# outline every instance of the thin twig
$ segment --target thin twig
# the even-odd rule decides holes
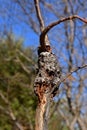
[[[53,96],[53,97],[57,94],[60,84],[62,83],[72,75],[72,73],[77,72],[79,70],[87,67],[87,64],[84,65],[79,67],[78,67],[73,70],[68,74],[66,75],[68,76],[64,76],[66,77],[61,80],[60,81],[60,82],[57,87],[55,85],[55,87],[51,92],[51,93]]]
[[[77,72],[79,70],[87,67],[87,64],[84,65],[79,67],[78,67],[73,70],[68,74],[67,75],[65,78],[61,80],[61,83],[65,81],[67,79],[73,74],[71,73]]]

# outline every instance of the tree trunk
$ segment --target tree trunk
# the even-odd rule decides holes
[[[55,56],[55,55],[51,53],[53,52],[49,52],[45,51],[47,52],[42,52],[39,54],[38,61],[38,72],[35,80],[35,84],[34,85],[35,89],[34,89],[36,94],[38,97],[38,103],[36,113],[36,117],[35,130],[47,130],[48,128],[48,121],[49,115],[50,101],[53,94],[53,91],[56,85],[57,86],[59,84],[60,80],[60,72],[59,74],[60,70],[60,69]]]
[[[35,122],[36,120],[35,124],[36,122],[35,126],[35,130],[48,130],[48,122],[49,114],[49,110],[50,102],[49,93],[45,94],[44,93],[40,102],[38,102],[36,113],[36,117]]]

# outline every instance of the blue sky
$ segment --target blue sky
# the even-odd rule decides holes
[[[18,38],[22,38],[24,41],[24,45],[27,46],[31,46],[35,48],[37,48],[39,44],[39,35],[35,33],[33,29],[30,27],[29,18],[29,17],[25,15],[23,11],[18,4],[15,4],[11,1],[13,0],[0,0],[0,6],[1,4],[0,13],[0,26],[1,24],[0,32],[2,33],[4,29],[4,28],[9,31],[12,29],[13,34]],[[67,43],[65,33],[64,27],[64,23],[61,24],[55,27],[49,32],[49,36],[51,43],[54,48],[54,51],[60,53],[60,49],[62,49],[67,58],[67,54],[66,43]],[[52,10],[50,10],[45,7],[45,9],[41,4],[42,14],[43,16],[45,21],[45,25],[47,25],[52,22],[60,18],[55,15]],[[49,0],[46,1],[50,3],[52,4],[53,2],[53,5],[51,6],[56,7],[53,9],[56,9],[56,14],[57,12],[59,16],[60,14],[60,17],[65,17],[64,14],[64,9],[66,5],[60,0],[57,2],[59,5],[60,6],[55,5],[56,0],[52,0],[49,2]],[[33,20],[36,24],[39,31],[38,19],[37,21],[37,19],[35,9],[31,8],[34,6],[30,5],[28,7],[27,3],[25,7],[26,11],[30,14],[28,15],[31,16]],[[82,33],[82,28],[80,27],[84,24],[79,20],[76,20],[76,35],[78,35],[81,41]],[[78,12],[82,17],[87,16],[86,6],[84,6],[85,8],[80,9]],[[74,12],[75,12],[77,8],[76,7],[80,8],[80,4],[76,1],[76,4],[72,3],[73,5]],[[76,47],[79,46],[79,41],[78,41],[75,36],[75,40],[74,44]],[[29,7],[32,11],[32,12],[28,10]],[[68,28],[68,31],[70,31],[70,28]],[[32,3],[33,5],[33,0]],[[28,23],[25,22],[27,21]],[[84,14],[83,12],[84,10]]]
[[[34,33],[33,29],[31,29],[29,25],[28,25],[23,21],[22,20],[24,20],[26,18],[27,19],[25,15],[25,17],[23,16],[23,12],[22,12],[17,4],[13,4],[12,0],[0,0],[0,6],[1,4],[0,13],[0,33],[2,34],[4,30],[4,29],[9,32],[10,31],[14,34],[16,38],[22,38],[24,42],[25,47],[26,46],[30,46],[35,48],[39,45],[36,43],[39,43],[39,41],[38,37],[36,33]],[[24,19],[21,20],[21,18],[24,17]],[[19,17],[19,19],[16,18]],[[18,14],[17,12],[18,10]]]
[[[39,45],[36,43],[39,43],[39,38],[37,34],[35,33],[34,32],[29,26],[27,30],[27,28],[25,24],[23,28],[21,24],[20,23],[20,27],[19,25],[15,26],[14,25],[13,32],[15,35],[15,37],[20,38],[22,38],[24,42],[24,44],[27,48],[27,46],[35,47],[35,48]]]
[[[30,26],[30,23],[26,24],[26,20],[28,22],[30,22],[26,15],[25,16],[23,12],[21,9],[17,4],[13,4],[12,0],[0,0],[0,6],[1,4],[0,11],[0,34],[4,33],[3,32],[5,28],[8,32],[12,29],[12,33],[14,34],[17,39],[20,38],[22,38],[24,42],[24,45],[25,47],[30,46],[37,50],[37,48],[39,44],[39,37]],[[68,51],[71,51],[69,50],[68,49],[68,45],[71,45],[65,34],[64,23],[61,24],[53,28],[49,33],[49,37],[54,51],[62,67],[63,72],[64,74],[67,73],[69,65],[69,58]],[[83,38],[83,34],[82,29],[84,24],[79,20],[75,20],[75,36],[73,44],[74,50],[74,55],[70,54],[72,55],[73,63],[72,61],[73,67],[79,66],[84,63],[84,64],[87,63],[87,46],[84,42]],[[55,14],[53,14],[52,10],[49,10],[41,6],[42,8],[42,12],[45,22],[46,25],[56,20],[62,18],[60,17],[65,17],[64,13],[64,9],[66,5],[61,2],[61,0],[58,0],[57,3],[59,2],[60,3],[58,7],[57,4],[55,7],[54,3],[57,1],[55,0],[51,0],[51,4],[52,2],[53,4],[53,8],[54,6],[59,17],[56,17]],[[76,0],[76,4],[72,3],[73,4],[74,12],[78,9],[78,14],[83,17],[87,17],[87,1],[84,2],[86,2],[83,9],[83,6],[79,4],[80,3]],[[30,15],[35,23],[36,23],[37,27],[39,27],[38,20],[37,21],[35,10],[33,9],[31,7],[33,6],[29,5],[29,9],[30,7],[31,9],[33,13],[29,12],[29,17]],[[74,73],[74,77],[77,78],[75,82],[72,84],[72,88],[76,88],[73,90],[77,91],[79,86],[79,75]],[[66,22],[69,27],[66,29],[69,37],[70,31],[70,21]],[[50,0],[45,0],[49,2]],[[85,60],[82,62],[83,58]],[[72,15],[72,13],[69,14]],[[81,75],[81,73],[78,74]],[[86,26],[87,28],[87,25],[85,25]],[[84,58],[83,56],[84,53]],[[28,6],[27,4],[26,6]],[[87,84],[86,82],[85,84]],[[87,91],[86,89],[85,91]],[[70,10],[70,7],[69,8]],[[39,28],[38,29],[39,31]],[[3,35],[0,35],[1,36]],[[87,88],[87,85],[86,86]]]
[[[25,46],[30,46],[28,45],[32,46],[37,47],[39,43],[39,35],[38,35],[33,31],[34,30],[30,28],[30,25],[26,24],[25,21],[29,22],[29,18],[25,15],[24,14],[23,10],[21,10],[20,6],[17,4],[13,4],[12,0],[0,0],[0,6],[1,4],[0,11],[0,21],[1,29],[0,27],[1,33],[5,26],[8,31],[9,29],[10,31],[11,27],[13,32],[17,38],[20,37],[24,39],[24,42]],[[41,4],[42,13],[45,20],[45,24],[47,25],[52,22],[58,19],[54,14],[52,10],[50,10],[45,7],[44,8]],[[64,24],[62,24],[58,26],[60,27],[59,28],[55,27],[56,28],[52,29],[51,34],[49,31],[49,35],[52,34],[50,39],[52,43],[53,43],[55,47],[56,46],[56,42],[55,38],[56,34],[58,34],[58,38],[64,39],[64,35],[65,35],[62,31],[63,26],[61,26]],[[55,7],[56,11],[60,16],[61,17],[62,17],[64,13],[63,11],[65,7],[65,4],[60,0],[56,3],[59,3],[59,6],[55,6],[56,0],[50,0],[50,3],[49,0],[47,0],[47,2],[52,4],[53,2],[53,5],[51,6]],[[29,6],[26,4],[25,8],[27,12],[29,12],[29,15],[33,18],[34,22],[36,22],[38,25],[37,21],[36,14],[35,10],[32,9],[32,5],[29,5]],[[79,14],[83,17],[85,16],[83,15],[87,16],[87,13],[85,12],[83,13],[84,8],[83,10],[79,10],[78,14]],[[75,6],[73,3],[74,13],[77,9],[77,6],[79,7],[80,6],[77,1]],[[29,8],[34,11],[31,12],[28,11],[27,10]],[[61,33],[63,33],[61,36],[58,30],[60,30]],[[53,39],[52,35],[55,35]],[[81,23],[79,20],[78,23]],[[31,3],[33,4],[33,0]],[[61,41],[59,42],[63,42],[65,41]],[[85,8],[86,10],[86,7]]]

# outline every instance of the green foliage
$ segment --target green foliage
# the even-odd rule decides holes
[[[13,37],[9,35],[6,39],[2,39],[0,43],[0,130],[18,130],[16,125],[15,122],[16,121],[13,121],[8,112],[12,112],[18,123],[19,122],[25,129],[26,130],[33,130],[35,125],[35,114],[37,102],[37,99],[33,91],[33,83],[35,76],[35,72],[34,68],[36,63],[36,56],[31,48],[25,48],[23,45],[21,40],[15,40],[14,37]],[[54,113],[49,122],[49,130],[68,130],[65,124],[62,124],[63,121],[60,115],[59,116]],[[52,108],[54,106],[53,104]],[[3,97],[4,95],[4,99]]]
[[[4,100],[0,95],[0,107],[4,108],[2,109],[4,110],[0,109],[0,113],[3,113],[1,114],[0,115],[0,129],[3,130],[9,130],[14,129],[15,124],[13,123],[11,118],[10,118],[9,114],[5,113],[10,109],[13,113],[17,120],[21,125],[26,126],[26,130],[27,129],[30,129],[30,125],[34,126],[34,119],[36,107],[37,100],[35,94],[34,96],[33,87],[33,83],[35,75],[34,67],[35,63],[36,56],[34,54],[32,49],[23,47],[22,41],[19,39],[20,40],[16,40],[11,36],[10,35],[5,39],[1,40],[0,45],[0,92],[5,98]],[[27,73],[23,67],[23,66],[27,69],[29,73]],[[6,99],[8,103],[6,103],[5,99]],[[27,127],[28,125],[28,128]]]

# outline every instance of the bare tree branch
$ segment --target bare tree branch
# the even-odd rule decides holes
[[[40,25],[40,29],[41,33],[42,33],[45,27],[43,18],[42,17],[39,3],[39,0],[34,0],[36,11],[37,17]],[[40,42],[41,48],[38,48],[42,51],[44,51],[46,47],[44,46],[49,45],[50,47],[50,43],[47,35],[45,35],[44,40],[44,42]]]
[[[9,103],[7,99],[2,93],[0,90],[0,96],[1,98],[5,103],[6,104],[8,105]]]
[[[30,70],[28,69],[27,68],[21,61],[19,57],[16,57],[18,58],[14,61],[17,63],[19,63],[23,70],[28,74],[30,74]]]
[[[73,73],[78,71],[79,70],[87,67],[87,64],[84,65],[79,67],[78,67],[73,70],[65,76],[66,77],[62,79],[61,78],[60,83],[57,87],[55,86],[51,92],[54,98],[55,94],[56,95],[60,84],[67,80],[72,74]]]
[[[75,123],[77,122],[77,115],[75,115],[71,123],[70,128],[72,130],[74,130]]]
[[[44,27],[44,22],[42,17],[40,8],[39,4],[39,0],[34,0],[36,11],[37,16],[40,26],[41,33],[43,31]]]
[[[79,117],[77,120],[80,126],[81,130],[86,130],[87,128],[82,119]]]
[[[34,62],[31,60],[33,59],[31,59],[27,56],[21,51],[17,49],[17,52],[29,62],[31,62],[34,66]]]
[[[10,117],[13,122],[19,130],[24,130],[23,126],[18,122],[16,118],[9,105],[9,101],[7,99],[2,93],[3,92],[0,92],[0,96],[3,101],[7,104],[8,104],[8,107],[6,109],[1,106],[0,105],[0,110],[4,113]]]
[[[65,120],[68,128],[70,129],[70,124],[68,119],[65,115],[63,111],[58,108],[58,110],[63,119]]]
[[[67,82],[66,84],[66,88],[65,86],[66,92],[66,96],[69,108],[69,110],[72,114],[73,116],[74,114],[72,106],[71,93],[71,87],[67,85]]]
[[[40,43],[44,43],[45,41],[45,35],[55,26],[59,24],[68,20],[72,20],[77,18],[78,19],[87,24],[87,20],[83,18],[81,18],[81,17],[77,15],[72,15],[74,16],[71,16],[64,18],[61,19],[48,25],[43,31],[40,36]]]
[[[63,82],[70,77],[72,73],[77,72],[79,70],[87,67],[87,64],[84,65],[79,67],[78,67],[73,70],[68,74],[67,75],[64,79],[61,80],[61,84]]]

